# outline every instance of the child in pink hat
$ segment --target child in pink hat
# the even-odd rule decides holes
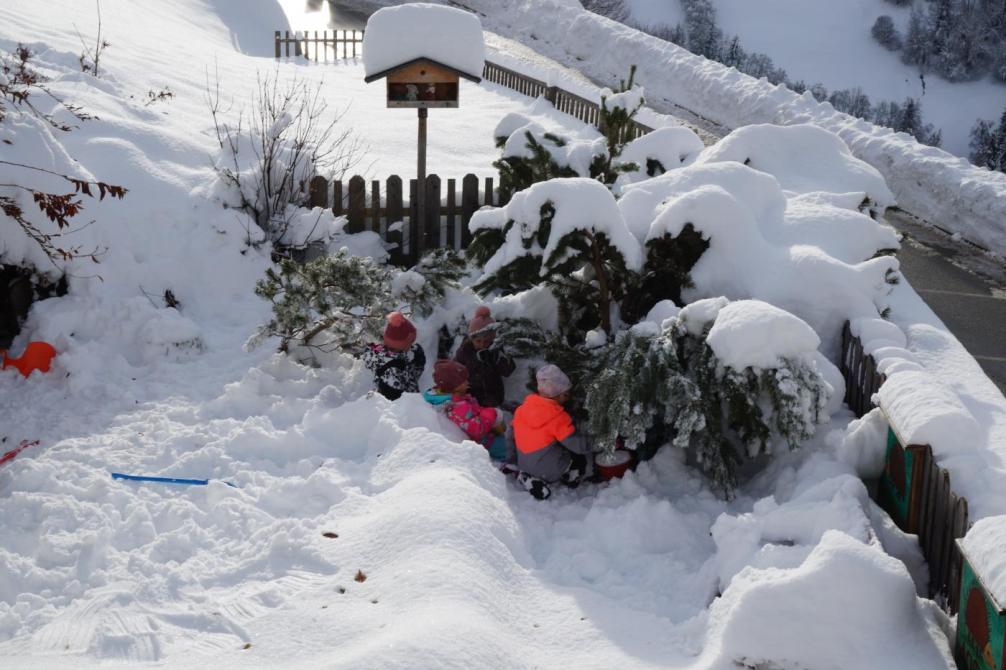
[[[468,325],[468,334],[455,354],[455,360],[467,368],[469,375],[470,392],[484,407],[498,407],[504,404],[504,379],[515,371],[515,363],[500,351],[491,347],[495,338],[496,324],[487,306],[481,306],[475,312]]]
[[[421,346],[415,342],[416,330],[413,324],[400,312],[395,311],[388,314],[382,343],[369,344],[362,358],[365,366],[374,373],[376,390],[390,400],[396,400],[404,393],[419,392],[418,382],[426,363],[425,354]]]

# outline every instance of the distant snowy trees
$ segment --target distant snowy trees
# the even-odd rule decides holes
[[[918,66],[923,72],[933,72],[952,82],[977,80],[988,75],[1006,83],[1006,0],[918,0],[913,7],[903,45],[902,59],[906,64]],[[879,26],[884,17],[880,17],[874,25],[872,35],[885,47],[890,48],[891,33]]]
[[[894,25],[893,19],[887,15],[883,15],[878,17],[871,30],[872,36],[883,46],[889,50],[896,51],[902,48],[903,42]]]
[[[1006,110],[1004,110],[998,126],[992,121],[979,119],[971,130],[970,141],[971,154],[970,159],[976,165],[999,171],[1006,172]]]
[[[915,136],[921,142],[938,147],[942,139],[941,133],[923,121],[920,100],[909,99],[901,103],[887,101],[874,105],[860,87],[830,92],[822,83],[808,84],[803,80],[791,81],[783,68],[778,67],[768,55],[744,50],[737,35],[727,36],[716,26],[716,11],[711,0],[680,0],[685,19],[680,25],[636,26],[657,37],[684,47],[694,53],[715,60],[756,78],[763,78],[776,85],[785,85],[796,93],[809,92],[819,102],[829,102],[839,111]],[[890,16],[874,25],[874,36],[892,50],[904,48],[903,56],[910,50],[921,58],[930,46],[922,40],[922,33],[917,31],[907,38],[904,46]],[[587,9],[622,22],[630,22],[630,16],[624,0],[584,0],[583,5]],[[1006,7],[1006,0],[981,0],[984,4],[995,3]],[[907,5],[912,0],[888,0],[897,5]],[[1006,57],[1003,61],[1003,78],[1006,79]],[[925,22],[921,12],[916,21]]]

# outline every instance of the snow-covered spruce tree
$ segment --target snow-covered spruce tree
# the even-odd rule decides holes
[[[627,270],[639,270],[640,256],[638,244],[624,224],[613,196],[603,183],[587,178],[568,178],[542,182],[517,193],[505,208],[477,212],[469,225],[479,240],[475,257],[483,266],[483,274],[475,288],[482,293],[493,291],[512,294],[543,284],[550,288],[563,307],[563,327],[583,333],[599,326],[607,334],[612,333],[612,311],[623,294]],[[490,237],[499,244],[490,245]]]
[[[501,120],[494,133],[497,146],[502,149],[502,156],[493,164],[499,171],[501,192],[511,194],[527,188],[533,184],[557,178],[576,177],[590,177],[612,186],[621,174],[647,170],[656,170],[657,166],[618,160],[630,140],[634,118],[644,103],[642,88],[634,85],[636,66],[631,66],[628,80],[622,80],[616,91],[606,90],[602,92],[598,126],[603,138],[599,140],[575,140],[550,132],[520,114],[509,114]]]
[[[999,171],[1006,172],[1006,110],[1004,110],[998,126],[994,122],[982,119],[977,120],[970,133],[970,159],[975,165]]]
[[[379,340],[387,313],[396,309],[427,316],[449,288],[459,286],[458,281],[466,271],[465,264],[453,251],[439,250],[421,260],[414,268],[403,272],[379,263],[368,257],[354,256],[343,249],[336,254],[301,263],[288,259],[281,260],[277,268],[270,268],[256,286],[255,293],[273,304],[273,316],[248,343],[254,347],[268,337],[280,337],[280,351],[289,352],[295,348],[326,352],[339,351],[356,355],[368,341]]]
[[[619,436],[631,448],[638,449],[659,440],[690,450],[700,468],[728,498],[736,487],[736,469],[742,462],[770,452],[775,444],[786,444],[791,450],[812,436],[823,415],[827,399],[827,385],[805,352],[796,347],[792,356],[779,358],[768,365],[733,367],[720,358],[708,340],[714,324],[710,322],[697,329],[679,317],[661,330],[656,324],[644,323],[624,333],[602,353],[603,363],[587,385],[585,403],[590,432],[604,445],[612,445]],[[762,330],[779,327],[771,321],[803,328],[804,347],[816,347],[816,338],[807,326],[791,315],[758,301],[743,301],[733,304],[733,312],[764,313]]]

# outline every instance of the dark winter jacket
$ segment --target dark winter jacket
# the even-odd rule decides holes
[[[453,358],[466,367],[469,374],[469,393],[474,396],[483,407],[498,407],[504,403],[504,387],[503,378],[512,374],[515,369],[515,363],[499,351],[487,350],[476,350],[470,339],[466,337]]]
[[[550,483],[559,481],[571,466],[574,454],[588,456],[591,452],[586,440],[575,434],[575,429],[570,416],[557,401],[532,393],[515,412],[512,424],[517,454],[517,465],[520,471]]]
[[[388,348],[383,344],[369,344],[362,357],[364,365],[374,372],[376,390],[390,400],[396,400],[405,392],[419,392],[418,382],[426,363],[424,351],[420,345],[414,344],[404,351],[395,351]]]

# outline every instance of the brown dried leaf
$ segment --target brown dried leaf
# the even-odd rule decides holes
[[[354,579],[358,582],[362,582],[366,581],[367,577],[362,571],[363,570],[358,570],[358,571]]]

